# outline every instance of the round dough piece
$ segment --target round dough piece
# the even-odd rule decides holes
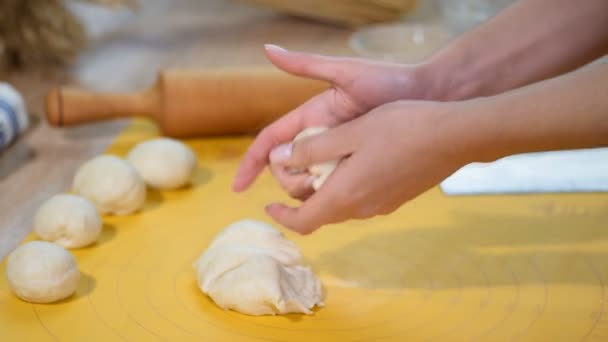
[[[91,244],[97,241],[102,229],[102,221],[95,206],[90,201],[83,197],[69,194],[59,194],[52,197],[42,204],[36,213],[34,219],[34,230],[37,235],[44,240],[54,242],[67,248],[80,248]]]
[[[313,178],[312,187],[313,185],[314,190],[318,190],[324,183],[327,179],[333,172],[337,166],[340,160],[331,160],[313,165],[308,168],[309,173]],[[296,136],[293,141],[295,142],[304,138],[320,134],[328,130],[328,127],[310,127],[305,129]]]
[[[202,292],[210,296],[217,305],[225,309],[231,309],[248,315],[269,315],[293,313],[313,314],[311,310],[314,306],[323,306],[321,284],[309,267],[302,265],[302,256],[297,246],[272,226],[265,223],[252,220],[242,220],[229,226],[219,233],[207,249],[194,264],[197,274],[197,281]]]
[[[86,198],[93,202],[101,214],[127,215],[141,209],[145,201],[146,195],[146,187],[144,182],[133,166],[126,161],[117,157],[109,155],[102,155],[94,158],[88,161],[80,167],[75,176],[73,184],[73,192]]]
[[[62,247],[54,243],[39,241],[33,241],[22,245],[9,254],[6,269],[6,275],[12,291],[20,298],[28,302],[37,303],[51,303],[68,297],[76,291],[81,276],[75,259],[71,253]]]
[[[191,182],[196,166],[197,161],[194,152],[187,146],[183,143],[177,140],[166,138],[159,138],[140,143],[135,146],[128,154],[127,159],[137,170],[149,187],[163,190],[176,189],[185,186]]]

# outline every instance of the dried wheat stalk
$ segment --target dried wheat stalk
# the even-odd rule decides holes
[[[84,25],[67,9],[65,1],[61,0],[1,0],[0,5],[0,64],[4,67],[14,67],[44,64],[59,65],[69,63],[86,44],[87,40]],[[134,6],[136,0],[82,0],[88,2],[106,6]]]

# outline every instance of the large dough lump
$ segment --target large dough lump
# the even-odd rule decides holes
[[[159,138],[140,143],[133,148],[129,153],[127,157],[128,161],[135,167],[144,180],[150,187],[163,190],[174,189],[182,187],[190,183],[196,167],[196,157],[193,151],[187,146],[180,141],[168,138]]]
[[[78,286],[80,275],[76,261],[72,254],[62,247],[54,243],[39,241],[33,241],[20,246],[9,255],[6,268],[6,274],[10,287],[19,298],[32,303],[48,303],[57,301],[68,297],[74,293]]]
[[[34,232],[44,240],[57,243],[67,248],[79,248],[91,244],[97,240],[102,230],[102,221],[95,206],[87,199],[80,196],[68,194],[59,194],[52,197],[43,204],[36,213],[34,219]]]
[[[311,314],[313,306],[323,306],[321,284],[309,267],[302,265],[302,256],[296,245],[285,238],[281,232],[266,223],[250,220],[243,220],[230,225],[221,232],[194,264],[197,274],[198,283],[202,292],[210,296],[218,306],[251,315],[269,315],[293,313]]]
[[[73,191],[77,194],[87,198],[95,204],[101,214],[127,215],[138,210],[143,206],[146,196],[146,187],[144,182],[133,166],[126,161],[117,157],[109,155],[102,155],[94,158],[88,161],[80,167],[75,176],[73,184]]]

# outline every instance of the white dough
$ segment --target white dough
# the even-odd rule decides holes
[[[302,265],[302,256],[296,245],[285,238],[283,234],[268,224],[252,220],[243,220],[230,225],[218,234],[207,249],[194,264],[200,289],[212,298],[217,305],[225,309],[231,309],[248,315],[269,315],[293,313],[311,314],[314,306],[323,306],[321,284],[309,267]]]
[[[313,188],[317,190],[322,186],[327,179],[333,172],[337,166],[340,160],[331,160],[325,162],[313,165],[308,168],[310,175],[314,177],[312,184]],[[326,127],[310,127],[305,129],[296,136],[293,141],[297,141],[306,137],[313,136],[324,132],[329,129]]]
[[[42,204],[36,213],[34,219],[34,230],[36,234],[44,240],[57,243],[67,248],[79,248],[91,244],[97,240],[102,230],[102,221],[95,206],[90,201],[83,197],[69,194],[59,194],[52,197]]]
[[[32,303],[48,303],[57,301],[68,297],[76,291],[81,276],[75,259],[72,254],[62,247],[54,243],[39,241],[32,241],[20,246],[9,255],[6,268],[6,274],[10,287],[19,298]]]
[[[94,158],[88,161],[80,167],[75,176],[73,184],[73,192],[88,199],[94,203],[101,214],[127,215],[141,209],[145,201],[146,195],[146,187],[144,182],[134,167],[126,161],[117,157],[109,155],[102,155]]]
[[[190,183],[196,167],[196,157],[194,153],[188,146],[177,140],[166,138],[158,138],[141,143],[135,146],[128,154],[127,159],[137,170],[149,187],[163,190],[180,188]]]

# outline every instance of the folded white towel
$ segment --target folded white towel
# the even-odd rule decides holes
[[[442,182],[441,188],[447,195],[472,194],[530,193],[581,192],[608,192],[608,148],[589,149],[525,154],[510,156],[491,163],[474,163],[464,167]]]

